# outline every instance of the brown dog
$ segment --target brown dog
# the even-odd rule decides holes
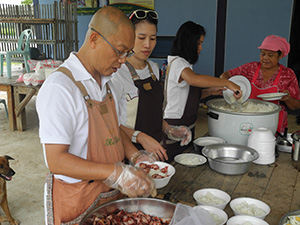
[[[1,225],[1,222],[9,221],[10,225],[16,225],[20,224],[20,222],[14,219],[11,215],[8,205],[7,196],[6,181],[10,181],[15,173],[9,166],[9,164],[8,160],[13,160],[13,158],[9,156],[5,155],[6,156],[0,156],[0,204],[6,216],[6,219],[4,216],[0,216],[0,225]]]

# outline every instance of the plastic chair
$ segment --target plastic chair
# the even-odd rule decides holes
[[[21,34],[19,38],[17,49],[13,51],[4,52],[0,52],[1,70],[1,76],[3,76],[3,65],[4,55],[6,55],[7,71],[7,77],[10,78],[11,78],[11,60],[12,56],[19,54],[19,55],[23,55],[24,62],[27,74],[30,70],[27,60],[29,59],[29,40],[32,34],[32,30],[30,29],[25,29]],[[25,45],[23,49],[22,50],[23,41],[25,38]]]
[[[5,99],[0,99],[0,103],[3,103],[4,105],[5,111],[6,109],[6,115],[8,119],[8,109],[7,108]]]

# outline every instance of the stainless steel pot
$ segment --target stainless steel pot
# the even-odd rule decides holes
[[[291,137],[292,137],[293,141],[292,150],[292,163],[295,168],[300,171],[300,131],[296,131],[298,132],[293,133]]]
[[[158,199],[152,198],[129,198],[127,199],[123,199],[110,202],[102,205],[98,207],[85,216],[79,224],[80,225],[92,225],[91,221],[92,221],[93,216],[103,217],[116,212],[118,210],[122,209],[126,211],[131,212],[141,211],[145,213],[153,216],[157,216],[161,218],[167,219],[171,219],[174,213],[176,206],[176,204],[166,201]]]
[[[268,102],[260,100],[252,99],[248,99],[243,105],[251,102],[257,104],[263,104],[273,109],[269,112],[259,112],[251,113],[239,112],[235,112],[223,109],[219,106],[230,105],[222,98],[210,100],[207,102],[208,110],[208,125],[209,135],[222,138],[228,143],[246,145],[249,136],[251,132],[254,128],[263,127],[270,128],[275,135],[278,123],[279,112],[282,108],[280,106],[273,103]]]

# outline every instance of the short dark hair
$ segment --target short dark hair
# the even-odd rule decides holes
[[[179,56],[187,60],[189,63],[194,64],[197,62],[198,58],[198,43],[201,36],[205,36],[206,32],[204,27],[191,21],[188,21],[181,25],[181,26],[177,32],[172,46],[171,55],[175,56]]]
[[[278,50],[277,53],[278,53],[278,57],[280,57],[282,53],[282,51]]]
[[[134,14],[132,17],[130,20],[131,20],[135,28],[136,24],[137,24],[143,21],[146,21],[150,23],[150,24],[154,24],[156,27],[157,29],[158,19],[155,19],[150,16],[149,15],[148,13],[147,16],[145,18],[141,19],[138,19]],[[129,15],[129,17],[128,15],[129,19],[134,11],[132,11]]]

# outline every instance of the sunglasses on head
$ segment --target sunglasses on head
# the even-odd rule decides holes
[[[145,19],[147,16],[148,15],[153,19],[158,19],[158,15],[156,11],[152,10],[146,10],[138,9],[140,10],[136,10],[132,12],[132,13],[129,17],[129,19],[132,19],[134,15],[137,19]]]

